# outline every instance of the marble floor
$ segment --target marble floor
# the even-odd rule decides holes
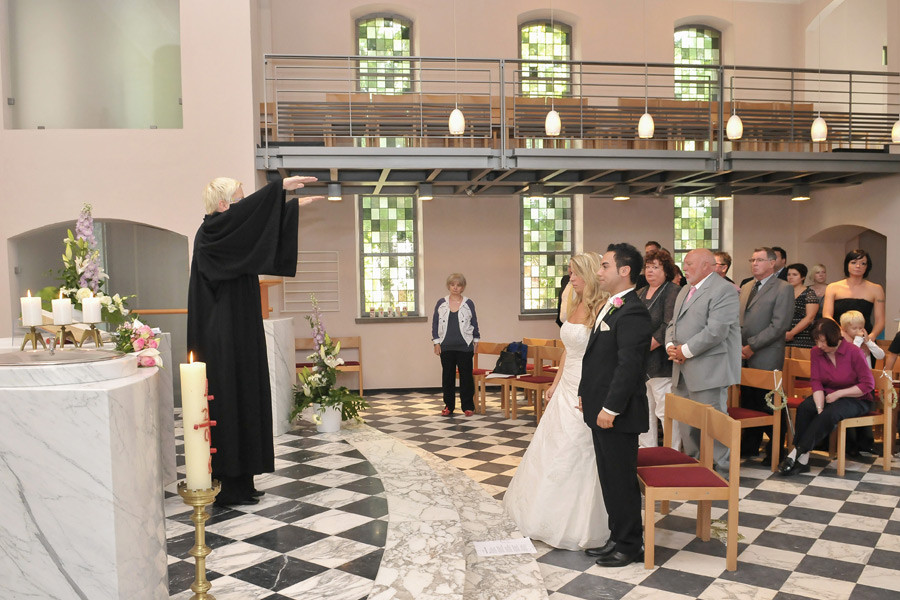
[[[849,460],[846,477],[839,477],[824,455],[813,455],[811,473],[784,480],[752,460],[742,464],[738,571],[725,571],[725,545],[716,538],[704,543],[693,536],[695,505],[681,505],[657,520],[656,568],[649,571],[639,564],[617,569],[601,569],[582,553],[556,550],[536,542],[537,554],[484,560],[475,557],[470,541],[511,537],[517,532],[498,508],[502,496],[535,428],[530,412],[522,410],[519,421],[503,419],[497,398],[489,395],[487,416],[440,418],[440,397],[431,394],[409,393],[370,396],[365,426],[346,428],[337,434],[319,434],[307,423],[276,439],[276,472],[257,479],[257,487],[267,492],[260,504],[238,510],[211,508],[206,540],[213,550],[207,561],[211,590],[218,600],[243,599],[496,598],[609,599],[628,598],[879,599],[900,598],[900,469],[885,473],[870,456]],[[194,540],[189,511],[170,487],[166,492],[170,598],[189,599],[194,562],[187,553]],[[712,516],[721,519],[726,509],[717,505]],[[179,473],[184,470],[179,444]]]

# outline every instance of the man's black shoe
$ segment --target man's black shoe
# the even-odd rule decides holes
[[[615,543],[613,540],[609,540],[604,546],[595,548],[589,548],[584,551],[586,555],[593,557],[600,557],[609,555],[615,551]]]
[[[792,476],[799,473],[806,473],[810,471],[810,467],[809,464],[802,464],[795,460],[789,457],[788,457],[783,460],[779,466],[779,474],[782,476]]]
[[[598,566],[605,567],[619,567],[626,566],[635,562],[642,562],[644,559],[644,552],[640,551],[631,555],[616,551],[601,557],[595,561]]]

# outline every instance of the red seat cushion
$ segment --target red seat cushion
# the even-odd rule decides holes
[[[700,466],[669,467],[663,466],[655,466],[651,467],[638,467],[638,474],[647,486],[658,487],[728,487],[727,481],[725,482],[711,470]]]
[[[800,405],[805,399],[804,397],[791,397],[787,399],[787,406],[790,408],[797,409]]]
[[[554,374],[558,371],[558,367],[545,367],[544,366],[543,371],[549,373],[554,373]]]
[[[649,448],[639,448],[638,453],[638,467],[673,465],[699,464],[697,460],[681,452],[668,447],[651,447]]]
[[[539,376],[527,375],[518,377],[518,381],[539,384],[552,383],[554,379],[553,377]]]
[[[728,407],[728,415],[732,418],[738,420],[763,417],[771,417],[772,415],[768,413],[739,407]]]
[[[491,371],[487,369],[483,369],[477,368],[479,369],[473,369],[473,375],[484,375],[490,372]]]
[[[357,361],[345,361],[342,366],[357,366],[361,364]]]

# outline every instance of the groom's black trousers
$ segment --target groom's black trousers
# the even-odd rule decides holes
[[[603,430],[591,428],[605,507],[609,516],[610,539],[616,542],[616,550],[627,555],[635,555],[640,552],[643,546],[643,529],[641,517],[642,501],[637,475],[638,433],[621,433],[611,429]]]

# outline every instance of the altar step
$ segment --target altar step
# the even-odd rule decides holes
[[[478,557],[472,542],[521,537],[514,524],[504,513],[500,502],[491,497],[479,484],[439,457],[364,425],[344,428],[335,435],[356,447],[377,471],[384,487],[389,510],[387,537],[382,561],[369,599],[428,600],[432,599],[485,600],[507,599],[540,600],[548,597],[537,562],[532,555],[514,555],[495,557]]]

